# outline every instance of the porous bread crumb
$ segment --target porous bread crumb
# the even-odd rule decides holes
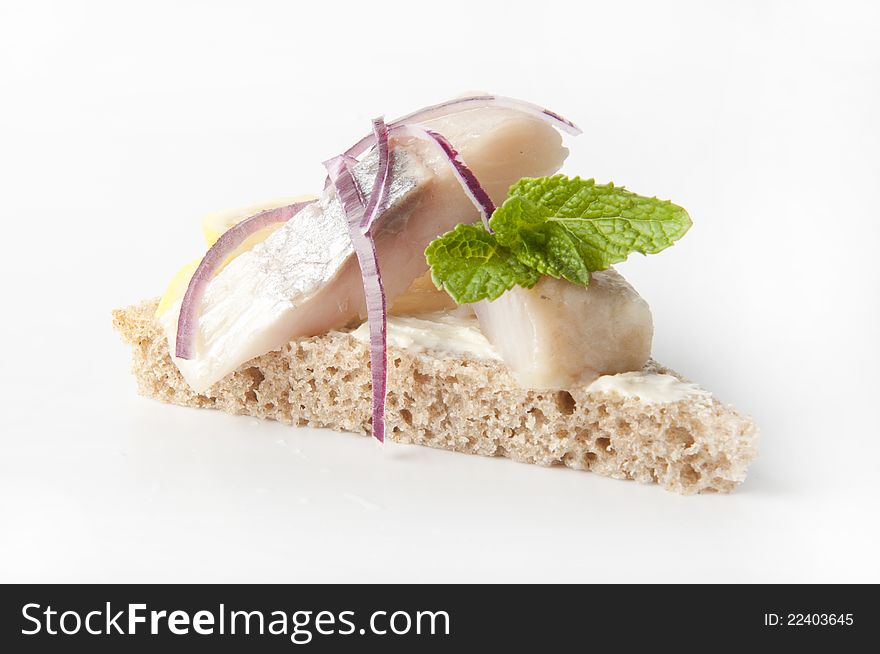
[[[580,390],[544,392],[519,388],[502,362],[389,348],[388,393],[386,415],[388,439],[403,443],[414,443],[466,453],[508,457],[521,462],[567,466],[615,478],[657,483],[668,490],[684,494],[731,491],[745,479],[748,466],[756,456],[757,430],[752,420],[707,394],[668,404],[648,404],[611,393]],[[171,360],[165,335],[154,315],[155,299],[113,312],[114,325],[133,348],[133,371],[142,395],[180,405],[221,409],[229,413],[277,420],[293,424],[368,434],[371,429],[369,360],[367,346],[346,333],[332,332],[326,335],[293,341],[282,348],[251,360],[201,394],[193,393]],[[681,376],[651,360],[645,370]]]

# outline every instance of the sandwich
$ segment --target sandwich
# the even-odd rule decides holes
[[[208,251],[175,274],[162,297],[113,311],[113,324],[132,348],[133,371],[141,394],[170,403],[368,435],[374,438],[596,472],[609,477],[654,483],[677,493],[729,492],[742,482],[756,454],[757,429],[752,420],[651,357],[653,322],[649,306],[615,267],[633,253],[656,254],[677,242],[692,225],[687,211],[672,202],[634,193],[621,186],[558,173],[567,155],[562,136],[581,133],[575,124],[554,112],[520,100],[478,94],[427,107],[394,121],[373,120],[372,131],[343,153],[324,162],[327,173],[321,195],[292,197],[208,215],[203,222]]]

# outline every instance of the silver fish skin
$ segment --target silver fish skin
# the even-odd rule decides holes
[[[280,300],[302,303],[334,277],[353,252],[346,215],[334,187],[329,186],[318,201],[306,207],[261,243],[229,263],[226,269],[212,281],[203,303],[206,309],[202,314],[203,321],[210,322],[211,312],[226,311],[226,298],[234,296],[244,273],[259,284],[254,289],[254,294]],[[386,206],[384,215],[391,216],[402,201],[426,182],[431,173],[422,166],[416,157],[403,149],[397,149],[394,153]],[[370,152],[353,170],[353,177],[365,198],[369,198],[378,163],[378,155]]]
[[[322,331],[327,311],[295,312],[328,285],[354,257],[346,215],[334,187],[329,186],[318,201],[306,207],[262,242],[232,260],[209,284],[203,297],[194,359],[185,360],[174,357],[175,362],[192,388],[200,393],[245,361],[277,348],[293,335],[307,335]],[[424,184],[432,175],[413,154],[399,148],[394,151],[384,222],[397,212],[397,206]],[[353,170],[353,177],[365,196],[369,197],[378,164],[378,155],[370,152]],[[173,353],[180,307],[179,303],[163,315],[170,348]],[[345,314],[348,307],[328,305],[331,313]]]

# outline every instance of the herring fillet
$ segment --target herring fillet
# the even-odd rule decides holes
[[[653,323],[649,306],[623,277],[613,269],[592,273],[587,287],[545,276],[531,289],[515,287],[492,302],[484,300],[473,305],[482,331],[502,357],[518,383],[527,388],[569,390],[588,385],[598,377],[642,369],[650,358],[653,333]]]
[[[346,217],[332,185],[316,203],[305,208],[261,243],[234,259],[209,283],[203,296],[193,359],[172,358],[193,391],[202,392],[250,359],[280,347],[292,338],[322,334],[352,322],[365,314],[362,281],[349,236]],[[385,289],[389,304],[427,269],[423,252],[432,239],[460,224],[479,221],[479,215],[458,184],[442,155],[428,143],[410,139],[392,139],[392,169],[387,205],[373,229]],[[567,154],[559,134],[545,123],[510,110],[486,107],[424,123],[448,138],[497,204],[504,200],[509,186],[522,177],[548,175],[559,169]],[[367,197],[377,168],[377,154],[369,153],[353,168],[354,179]],[[179,302],[161,317],[172,353],[175,346]]]

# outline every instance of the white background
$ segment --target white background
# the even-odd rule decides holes
[[[0,324],[0,581],[880,581],[878,506],[878,241],[880,161],[880,11],[870,2],[437,2],[248,2],[7,2],[0,4],[0,175],[2,217]],[[128,370],[128,352],[110,326],[110,309],[160,294],[171,272],[200,252],[199,217],[211,210],[322,188],[321,163],[368,130],[370,116],[399,114],[474,88],[520,97],[551,107],[583,126],[564,170],[672,199],[689,209],[696,226],[672,251],[619,266],[655,310],[655,355],[755,417],[762,429],[761,455],[745,484],[734,495],[681,497],[647,486],[580,473],[405,446],[377,447],[368,439],[168,406],[140,398]]]

